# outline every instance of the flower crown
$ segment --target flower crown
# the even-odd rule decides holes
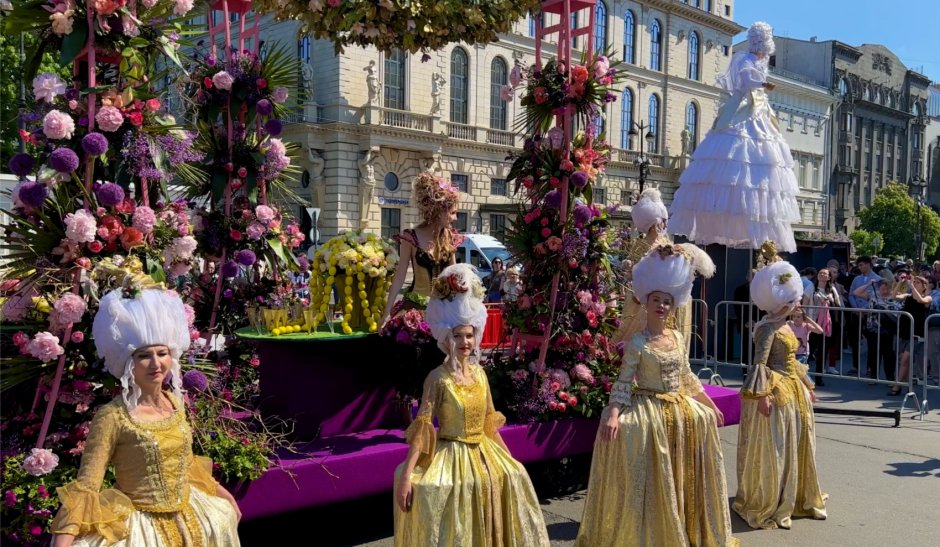
[[[434,281],[432,291],[432,297],[442,300],[452,301],[457,295],[468,292],[470,288],[462,284],[462,276],[456,273],[445,276],[439,277]]]
[[[768,240],[763,243],[759,250],[757,258],[757,269],[759,270],[781,260],[780,256],[777,253],[775,242]],[[781,285],[787,284],[792,277],[792,273],[782,273],[776,279],[777,283]]]
[[[428,220],[437,216],[457,203],[459,198],[459,190],[447,180],[441,177],[437,177],[429,172],[423,172],[416,177],[414,185],[415,201],[423,219]]]

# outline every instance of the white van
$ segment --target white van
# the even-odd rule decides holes
[[[502,260],[504,267],[508,266],[511,256],[504,244],[492,236],[480,234],[460,234],[465,238],[457,250],[457,263],[469,263],[478,269],[480,277],[485,280],[492,274],[492,261],[498,257]]]

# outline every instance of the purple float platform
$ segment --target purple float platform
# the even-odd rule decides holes
[[[401,428],[374,428],[365,431],[327,436],[297,447],[297,453],[282,453],[279,458],[280,467],[269,470],[258,479],[247,484],[233,487],[245,519],[253,519],[392,491],[394,470],[406,458],[407,448]],[[506,425],[501,430],[501,435],[515,458],[524,463],[548,460],[591,452],[598,424],[596,419],[573,418],[539,423]],[[705,390],[723,412],[726,426],[736,424],[740,418],[740,398],[736,390],[706,384]]]

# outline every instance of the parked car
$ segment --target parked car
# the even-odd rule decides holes
[[[457,249],[457,263],[468,263],[476,267],[481,278],[485,281],[493,272],[492,261],[498,257],[502,260],[504,267],[509,265],[511,255],[503,243],[494,237],[481,234],[463,234],[464,240]]]

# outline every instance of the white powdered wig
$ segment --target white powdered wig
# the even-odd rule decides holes
[[[120,380],[124,390],[123,396],[128,408],[134,410],[141,390],[133,380],[133,352],[146,346],[164,345],[169,348],[173,361],[170,376],[173,391],[180,397],[181,375],[179,358],[189,347],[191,342],[185,309],[179,296],[169,291],[150,289],[141,291],[135,298],[124,298],[121,290],[112,291],[102,298],[92,326],[92,331],[98,355],[104,359],[106,367],[111,374]]]
[[[753,302],[762,310],[768,313],[774,313],[800,300],[803,294],[803,285],[798,272],[790,263],[781,260],[767,265],[755,273],[750,285],[750,292]]]
[[[485,291],[481,281],[474,268],[467,264],[456,264],[445,268],[433,283],[432,293],[425,314],[430,329],[440,348],[453,360],[454,352],[452,331],[456,327],[468,325],[474,327],[475,351],[479,349],[487,319],[487,311],[483,301]],[[451,361],[451,367],[456,364]]]
[[[639,302],[644,303],[652,292],[663,292],[672,295],[674,307],[681,307],[690,300],[695,275],[699,274],[707,278],[715,274],[715,265],[709,256],[700,248],[692,244],[680,244],[676,245],[663,245],[655,247],[633,267],[633,292]]]
[[[667,209],[662,200],[660,191],[655,188],[646,188],[640,195],[638,201],[632,206],[632,216],[634,224],[638,230],[644,234],[660,220],[665,222],[669,217]]]
[[[747,30],[747,35],[749,51],[753,53],[762,53],[768,56],[775,52],[775,46],[773,38],[773,31],[771,26],[765,22],[756,22]]]

